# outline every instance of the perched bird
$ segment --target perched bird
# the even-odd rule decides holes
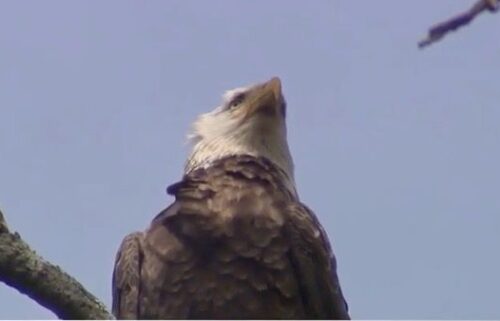
[[[195,121],[191,135],[192,149],[181,181],[168,187],[167,192],[175,197],[174,203],[157,215],[147,230],[126,236],[117,254],[113,276],[113,313],[120,319],[349,319],[347,306],[341,290],[336,270],[336,263],[326,234],[312,211],[299,201],[295,185],[293,164],[286,137],[286,105],[279,78],[273,78],[267,82],[229,91],[224,95],[223,104],[211,112],[202,115]]]

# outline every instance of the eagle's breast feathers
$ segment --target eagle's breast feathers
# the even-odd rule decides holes
[[[337,316],[348,317],[335,272],[335,265],[326,237],[312,212],[296,201],[291,193],[280,184],[279,176],[268,161],[247,156],[226,157],[207,169],[200,169],[189,174],[180,182],[170,187],[169,192],[176,196],[176,201],[154,219],[149,229],[139,236],[134,233],[133,242],[126,238],[118,259],[118,266],[125,252],[138,251],[132,254],[134,264],[122,265],[131,271],[140,266],[140,273],[124,275],[119,268],[115,273],[117,287],[125,287],[129,291],[124,295],[123,289],[114,290],[121,295],[116,301],[126,301],[131,306],[138,306],[136,318],[241,318],[331,318]],[[140,275],[140,289],[130,285],[138,284],[136,275]],[[119,317],[127,317],[116,310]],[[140,254],[137,247],[141,243]]]

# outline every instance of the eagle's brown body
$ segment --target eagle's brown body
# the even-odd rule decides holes
[[[187,161],[182,181],[169,187],[168,192],[175,197],[175,202],[157,216],[145,232],[131,234],[124,239],[118,253],[113,276],[113,311],[117,318],[148,319],[302,319],[310,318],[345,319],[349,317],[337,276],[335,260],[325,233],[312,212],[299,202],[294,179],[294,167],[286,136],[286,103],[281,91],[281,80],[275,77],[267,82],[226,92],[222,105],[211,112],[201,115],[195,122],[190,136],[193,146]]]
[[[188,318],[219,319],[302,319],[306,318],[345,319],[349,317],[336,272],[336,264],[326,236],[315,216],[282,185],[278,169],[265,159],[242,155],[223,158],[207,168],[201,168],[185,175],[181,182],[169,187],[169,193],[175,196],[175,202],[156,217],[145,232],[132,234],[125,239],[118,254],[113,280],[113,311],[117,318],[150,319],[184,319]]]

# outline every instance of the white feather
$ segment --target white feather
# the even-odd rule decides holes
[[[283,171],[283,178],[290,191],[296,194],[295,188],[293,162],[288,146],[286,134],[286,126],[284,117],[269,117],[265,115],[257,114],[243,122],[230,113],[226,107],[235,96],[253,88],[249,87],[242,87],[227,91],[223,96],[222,105],[207,113],[200,115],[193,124],[191,132],[188,136],[192,149],[185,166],[185,172],[188,173],[198,168],[209,166],[214,161],[227,156],[245,154],[268,159]]]

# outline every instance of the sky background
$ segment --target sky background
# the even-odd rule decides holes
[[[415,46],[430,26],[469,7],[476,0],[282,1],[0,1],[0,205],[10,225],[41,255],[74,276],[107,305],[111,305],[111,276],[116,250],[126,233],[146,228],[153,217],[173,200],[165,192],[166,186],[180,179],[188,148],[185,137],[195,116],[216,107],[224,90],[269,79],[275,75],[281,77],[288,104],[289,141],[296,165],[296,178],[301,199],[315,210],[331,239],[338,261],[340,278],[353,318],[470,319],[500,318],[500,170],[500,40],[500,15],[484,14],[467,27],[422,51]],[[0,284],[0,318],[55,318],[53,314],[4,284]]]

